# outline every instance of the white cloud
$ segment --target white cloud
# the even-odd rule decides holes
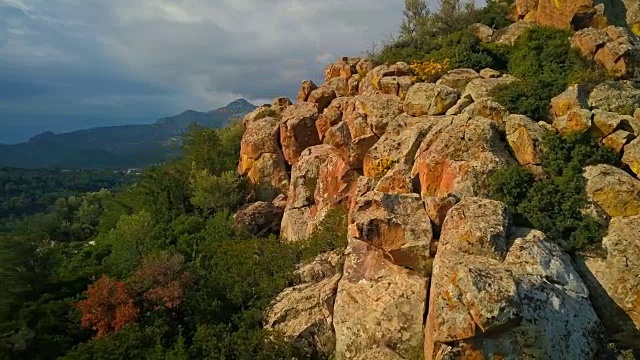
[[[27,7],[25,3],[21,0],[0,0],[0,6],[14,7],[26,13],[27,12],[29,11],[29,7]]]

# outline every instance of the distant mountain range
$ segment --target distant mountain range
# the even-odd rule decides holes
[[[238,99],[221,108],[207,112],[200,112],[189,110],[175,116],[162,118],[153,124],[100,127],[59,134],[49,131],[35,136],[25,143],[10,145],[0,145],[0,166],[27,168],[49,168],[58,167],[68,169],[117,169],[141,167],[165,161],[179,154],[182,135],[191,123],[214,128],[226,126],[235,118],[239,118],[257,107],[243,99]]]

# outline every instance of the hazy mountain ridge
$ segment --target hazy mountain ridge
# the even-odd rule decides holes
[[[27,168],[48,168],[52,167],[71,168],[119,168],[140,167],[164,161],[176,155],[179,151],[179,136],[193,123],[209,127],[221,127],[253,110],[255,106],[243,99],[238,99],[221,108],[207,112],[188,110],[178,115],[162,118],[152,124],[99,127],[58,134],[48,131],[35,136],[25,143],[13,145],[0,145],[0,166],[9,166]]]

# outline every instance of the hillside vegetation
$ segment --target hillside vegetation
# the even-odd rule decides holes
[[[187,359],[246,360],[295,359],[417,360],[479,358],[634,359],[640,325],[633,299],[640,285],[635,251],[640,222],[640,182],[634,161],[639,160],[640,119],[591,106],[569,87],[578,83],[590,92],[602,84],[617,77],[571,47],[569,29],[530,25],[510,44],[481,40],[470,28],[480,23],[493,32],[512,25],[513,1],[490,1],[483,9],[455,0],[441,0],[438,12],[431,12],[422,0],[406,0],[401,33],[365,58],[343,58],[327,67],[323,85],[303,82],[296,104],[281,97],[223,128],[193,126],[184,137],[179,156],[162,165],[149,167],[130,185],[121,187],[99,176],[90,182],[108,189],[89,188],[82,196],[61,191],[59,200],[9,211],[26,216],[0,232],[0,359]],[[11,199],[29,198],[29,192],[15,184],[16,173],[7,172],[3,181]],[[59,184],[44,180],[42,194]]]

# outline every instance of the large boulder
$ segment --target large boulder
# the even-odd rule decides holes
[[[336,148],[351,169],[361,169],[363,165],[363,159],[370,148],[378,141],[378,137],[374,134],[364,135],[356,138],[352,138],[349,128],[346,122],[341,122],[327,130],[325,136],[324,143],[332,146]]]
[[[320,141],[316,127],[316,123],[319,114],[317,105],[304,102],[289,107],[284,111],[280,125],[280,141],[284,156],[288,163],[292,165],[296,163],[302,151],[309,147],[320,144]]]
[[[580,254],[576,260],[582,275],[590,291],[593,304],[609,333],[625,346],[640,349],[640,314],[638,310],[640,306],[640,259],[637,255],[640,251],[640,216],[612,218],[606,237],[602,240],[602,245],[606,251],[606,256]]]
[[[406,81],[409,77],[413,75],[412,71],[409,65],[403,62],[399,62],[392,65],[381,65],[370,70],[361,72],[358,74],[361,76],[366,73],[360,83],[358,90],[359,94],[364,95],[369,95],[385,93],[392,94],[393,92],[394,82],[398,87],[398,95],[400,91],[399,88],[401,83]],[[393,78],[391,79],[383,80],[386,78]],[[402,80],[399,78],[405,78]]]
[[[516,0],[516,14],[518,18],[523,19],[531,20],[541,25],[549,26],[564,29],[570,29],[577,30],[597,24],[601,16],[596,8],[593,0]]]
[[[400,129],[396,129],[386,132],[369,150],[365,155],[363,161],[363,165],[364,175],[373,178],[378,178],[384,175],[380,173],[380,164],[386,160],[390,164],[404,164],[410,167],[413,166],[414,158],[417,151],[424,138],[428,133],[438,122],[441,118],[435,117],[430,118],[425,118],[401,119],[397,119],[397,122],[405,125]]]
[[[327,66],[325,70],[324,77],[325,82],[327,82],[334,78],[340,77],[342,76],[349,77],[352,75],[357,73],[357,63],[361,60],[358,58],[343,57],[334,63]]]
[[[636,108],[640,108],[640,90],[633,81],[626,80],[619,81],[608,81],[598,85],[591,93],[588,101],[590,106],[594,108],[625,115],[632,115]]]
[[[394,95],[379,94],[377,95],[360,95],[355,98],[355,111],[365,115],[367,123],[372,131],[379,137],[383,135],[389,125],[401,112],[401,102],[400,98]]]
[[[304,274],[297,277],[304,281],[282,291],[272,303],[267,312],[265,324],[265,328],[279,331],[293,342],[305,348],[309,354],[317,354],[328,356],[334,353],[336,340],[333,325],[333,310],[338,284],[342,274],[338,270],[343,260],[343,256],[335,253],[326,253],[321,255],[295,272]]]
[[[452,208],[444,223],[434,263],[425,333],[425,359],[490,359],[494,358],[517,359],[594,359],[600,345],[600,322],[588,299],[588,290],[571,264],[570,258],[554,243],[550,241],[540,232],[534,230],[509,228],[510,218],[504,205],[488,199],[466,198]]]
[[[329,145],[319,145],[304,150],[298,162],[293,165],[287,199],[287,203],[281,225],[281,236],[287,241],[294,242],[304,240],[315,230],[328,211],[340,205],[346,206],[350,204],[349,194],[359,174],[352,170],[335,148]]]
[[[318,88],[316,84],[311,80],[307,80],[303,81],[300,89],[296,98],[297,102],[306,102],[309,97],[312,91],[316,90]]]
[[[555,118],[552,125],[560,134],[567,135],[579,133],[584,133],[590,130],[592,126],[592,112],[587,109],[576,108],[568,112],[567,115]]]
[[[251,117],[245,124],[245,131],[241,140],[240,159],[238,166],[238,173],[247,177],[247,182],[255,188],[257,200],[270,201],[280,194],[286,192],[289,186],[289,180],[285,160],[278,144],[279,132],[279,119],[272,117]]]
[[[407,194],[413,192],[413,180],[411,176],[411,167],[401,163],[397,163],[376,183],[375,191],[394,194]]]
[[[566,91],[551,99],[551,115],[553,119],[567,115],[571,110],[584,108],[582,109],[589,108],[588,101],[588,96],[587,89],[581,85],[571,85]]]
[[[633,140],[635,136],[629,132],[624,130],[617,130],[612,134],[603,139],[602,142],[606,147],[614,151],[615,153],[620,154],[625,146]]]
[[[349,229],[349,236],[369,243],[389,254],[394,264],[403,266],[425,274],[430,270],[430,248],[433,237],[432,229],[423,202],[418,194],[394,194],[378,192],[370,192],[357,199],[351,213]]]
[[[622,158],[622,162],[627,165],[636,176],[640,178],[640,137],[634,140],[630,143],[624,147],[624,153]]]
[[[484,24],[480,23],[474,23],[469,27],[469,31],[478,39],[483,43],[487,44],[491,43],[493,35],[494,35],[495,31],[494,29]]]
[[[587,197],[605,211],[606,214],[612,217],[625,216],[634,216],[640,214],[640,181],[622,170],[610,165],[597,165],[586,167],[583,175],[587,181],[586,188]]]
[[[458,69],[452,70],[443,75],[436,83],[438,85],[442,85],[459,90],[461,93],[465,89],[469,82],[475,79],[480,78],[480,76],[475,70],[463,68],[464,69]]]
[[[441,197],[453,194],[463,197],[468,196],[487,196],[489,187],[489,176],[496,170],[514,162],[500,137],[498,126],[494,121],[485,118],[460,115],[453,118],[449,117],[443,118],[427,135],[418,150],[412,172],[414,176],[418,175],[423,198],[430,197]]]
[[[322,86],[312,91],[309,96],[307,100],[309,103],[317,104],[317,112],[322,113],[337,96],[336,92],[327,85],[322,85]]]
[[[377,348],[386,347],[404,358],[408,358],[422,344],[423,324],[428,279],[393,263],[385,252],[366,242],[350,238],[348,247],[343,276],[339,283],[334,309],[334,325],[336,336],[336,351],[335,355],[337,359],[355,359]]]
[[[501,76],[503,77],[483,78],[475,79],[469,82],[462,94],[463,98],[466,94],[467,95],[471,96],[474,101],[479,101],[480,99],[489,97],[492,90],[498,86],[507,85],[517,80],[516,78],[508,75]]]
[[[511,115],[506,120],[506,127],[507,141],[519,164],[524,166],[539,165],[541,161],[542,143],[541,143],[545,130],[537,123],[523,115]]]
[[[320,141],[324,140],[325,135],[328,130],[335,125],[341,122],[343,114],[337,107],[331,107],[331,106],[318,116],[318,120],[316,122],[316,127]]]
[[[503,45],[513,46],[516,42],[524,33],[528,29],[534,26],[534,24],[527,21],[518,21],[506,27],[495,32],[492,37],[492,42]]]
[[[475,116],[482,117],[493,120],[497,124],[501,131],[505,131],[505,121],[509,114],[508,110],[502,105],[496,101],[490,98],[482,98],[465,108],[461,113],[473,117]]]
[[[434,115],[444,115],[450,108],[456,104],[460,96],[460,91],[445,85],[439,85],[431,83],[416,83],[409,89],[404,102],[404,111],[408,114],[413,116]]]
[[[589,28],[581,30],[574,34],[571,41],[573,47],[577,48],[584,56],[597,62],[601,65],[611,74],[618,78],[630,78],[637,74],[638,66],[638,51],[640,48],[640,38],[625,28],[613,26],[610,26],[604,29]]]
[[[236,212],[234,216],[234,225],[239,228],[243,229],[254,235],[261,237],[266,237],[272,234],[280,234],[280,225],[284,209],[276,206],[268,202],[259,201],[245,206]]]

